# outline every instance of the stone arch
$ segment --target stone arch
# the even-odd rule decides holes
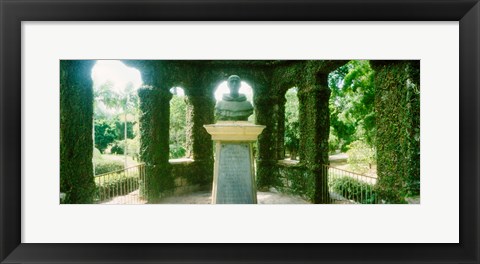
[[[97,122],[95,114],[98,114],[109,123],[114,122],[116,126],[124,127],[118,128],[119,144],[115,144],[118,152],[123,150],[125,156],[124,165],[125,168],[131,165],[127,156],[135,159],[139,156],[137,140],[139,135],[138,126],[138,114],[133,109],[137,103],[137,95],[136,91],[143,83],[139,69],[128,66],[119,60],[97,60],[92,68],[92,75],[94,95],[94,127],[93,131],[94,137],[94,147],[98,146],[96,141],[97,135],[95,131]],[[123,104],[115,104],[115,102],[119,103],[122,100],[127,100],[127,110]],[[114,104],[109,106],[103,101],[107,98]],[[102,153],[105,145],[98,147]],[[94,175],[96,170],[94,161]],[[127,120],[126,122],[120,120]]]

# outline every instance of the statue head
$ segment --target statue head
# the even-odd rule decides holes
[[[228,88],[229,86],[230,92],[230,96],[234,97],[234,98],[239,96],[239,91],[241,84],[241,80],[239,76],[235,75],[232,75],[228,78],[227,83]]]
[[[230,94],[223,94],[222,100],[217,102],[215,108],[215,115],[218,120],[243,121],[247,121],[249,116],[253,114],[253,107],[244,94],[240,94],[239,91],[241,84],[241,80],[239,76],[235,75],[230,75],[227,81],[227,85],[230,91]]]

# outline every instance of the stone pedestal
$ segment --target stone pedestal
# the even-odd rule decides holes
[[[219,121],[218,123],[204,126],[207,131],[212,137],[212,139],[215,143],[215,150],[214,177],[212,193],[212,204],[252,204],[257,203],[255,178],[254,163],[252,149],[252,143],[256,141],[258,136],[266,126],[255,125],[246,121]]]

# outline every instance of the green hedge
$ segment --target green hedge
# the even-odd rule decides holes
[[[359,203],[366,204],[372,204],[377,203],[378,198],[378,194],[373,185],[360,181],[350,177],[333,177],[330,180],[329,185],[333,190],[335,192],[341,195],[345,198],[349,200],[353,200]]]
[[[112,172],[124,169],[124,162],[115,160],[105,160],[99,159],[101,160],[95,160],[95,175],[98,175],[110,172]]]
[[[139,185],[138,174],[130,175],[125,177],[123,173],[116,173],[112,174],[110,178],[106,177],[103,179],[97,179],[103,177],[101,176],[96,178],[96,192],[95,199],[100,201],[115,197],[117,196],[126,195],[138,189]]]

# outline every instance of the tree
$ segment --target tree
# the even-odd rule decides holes
[[[108,81],[99,85],[95,85],[95,99],[96,109],[101,110],[101,105],[105,105],[108,108],[116,112],[118,121],[116,124],[116,129],[124,129],[116,134],[121,135],[123,134],[122,141],[124,145],[123,148],[125,156],[125,167],[127,167],[128,143],[128,138],[135,138],[133,131],[134,130],[133,126],[138,115],[139,109],[138,96],[134,91],[134,86],[132,82],[129,82],[125,87],[124,92],[116,92],[113,88],[115,83]],[[103,117],[107,111],[103,111]],[[102,114],[98,115],[102,117]]]
[[[104,153],[105,149],[111,144],[118,138],[118,134],[114,124],[110,121],[105,119],[96,119],[95,121],[94,119],[95,131],[95,147],[102,153]]]
[[[285,127],[284,138],[285,146],[289,153],[292,160],[295,160],[297,156],[299,145],[299,103],[297,93],[297,88],[290,88],[285,95],[286,100],[285,107]]]
[[[106,114],[102,106],[103,104],[107,108],[112,109],[117,111],[121,109],[121,95],[114,90],[113,88],[115,84],[110,81],[108,81],[99,85],[95,85],[94,93],[95,103],[95,110],[96,114],[100,113]],[[109,112],[110,116],[112,114]]]
[[[174,159],[184,157],[186,153],[186,147],[185,149],[186,141],[186,104],[184,96],[174,95],[170,102],[170,135],[169,139],[170,151],[170,158]]]
[[[116,130],[117,137],[115,138],[118,140],[124,140],[125,125],[127,125],[126,132],[126,137],[127,139],[131,139],[135,138],[136,134],[135,135],[134,129],[135,123],[131,121],[133,121],[133,116],[127,116],[127,122],[125,122],[123,117],[124,116],[120,115],[115,119],[114,124],[114,126]]]
[[[375,99],[374,72],[370,66],[370,62],[366,60],[353,60],[348,63],[340,67],[329,75],[329,85],[332,91],[330,99],[331,125],[333,132],[341,142],[340,144],[343,151],[347,150],[349,144],[354,141],[359,140],[366,142],[372,148],[375,144],[375,133],[376,135],[374,103]]]

